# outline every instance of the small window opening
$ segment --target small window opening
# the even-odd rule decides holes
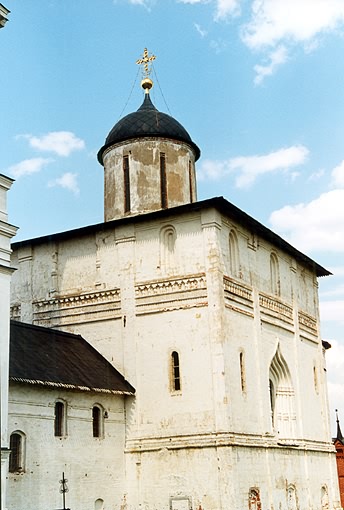
[[[59,437],[63,436],[64,430],[65,409],[65,407],[64,403],[60,402],[56,402],[55,405],[55,412],[54,431],[54,436]]]
[[[104,500],[100,498],[95,501],[95,510],[103,510],[104,508]]]
[[[101,410],[98,406],[94,406],[92,410],[93,433],[93,437],[101,437]]]
[[[10,451],[11,449],[9,460],[9,472],[17,472],[23,470],[22,461],[22,436],[17,433],[12,433],[10,437]]]
[[[130,202],[130,185],[129,164],[129,157],[130,156],[126,155],[123,158],[123,166],[124,188],[124,212],[130,212],[131,205]]]
[[[173,351],[171,356],[172,366],[172,390],[175,391],[180,391],[181,389],[180,367],[179,358],[179,354],[175,351]]]
[[[167,199],[167,190],[166,169],[166,158],[165,153],[160,153],[160,176],[161,198],[161,206],[163,209],[167,208],[168,204]]]

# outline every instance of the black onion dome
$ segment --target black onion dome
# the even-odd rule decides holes
[[[190,136],[183,126],[176,120],[170,116],[157,110],[151,101],[149,94],[145,94],[144,100],[140,108],[135,112],[128,114],[117,122],[110,132],[105,141],[104,146],[98,151],[98,161],[103,165],[103,153],[109,147],[117,143],[134,138],[145,137],[157,137],[173,139],[187,143],[194,149],[196,161],[200,155],[200,150],[196,144],[192,141]]]

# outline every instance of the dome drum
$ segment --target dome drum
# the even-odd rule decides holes
[[[147,137],[145,138],[137,138],[116,144],[107,150],[104,156],[105,187],[104,191],[105,221],[108,221],[129,215],[142,213],[177,206],[196,201],[195,158],[194,152],[188,143],[155,137]]]

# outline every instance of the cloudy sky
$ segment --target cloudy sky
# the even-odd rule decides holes
[[[9,195],[10,221],[20,227],[18,240],[99,222],[103,219],[103,174],[96,155],[110,129],[120,117],[137,109],[141,105],[140,70],[135,63],[146,47],[158,57],[154,63],[152,98],[157,108],[174,116],[185,126],[202,151],[198,166],[198,199],[222,195],[292,243],[335,274],[320,281],[322,336],[333,344],[327,358],[331,414],[337,406],[344,426],[344,62],[344,0],[165,0],[99,0],[93,3],[82,0],[26,0],[22,3],[8,0],[4,3],[11,11],[7,25],[0,33],[1,71],[0,75],[1,111],[0,133],[1,139],[0,172],[17,179]]]

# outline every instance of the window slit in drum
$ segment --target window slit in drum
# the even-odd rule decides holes
[[[124,189],[124,212],[130,212],[131,205],[130,202],[130,184],[129,163],[129,156],[127,155],[123,157],[123,167]]]
[[[160,153],[160,176],[161,198],[161,206],[163,209],[167,208],[167,190],[166,169],[166,158],[165,153]]]

